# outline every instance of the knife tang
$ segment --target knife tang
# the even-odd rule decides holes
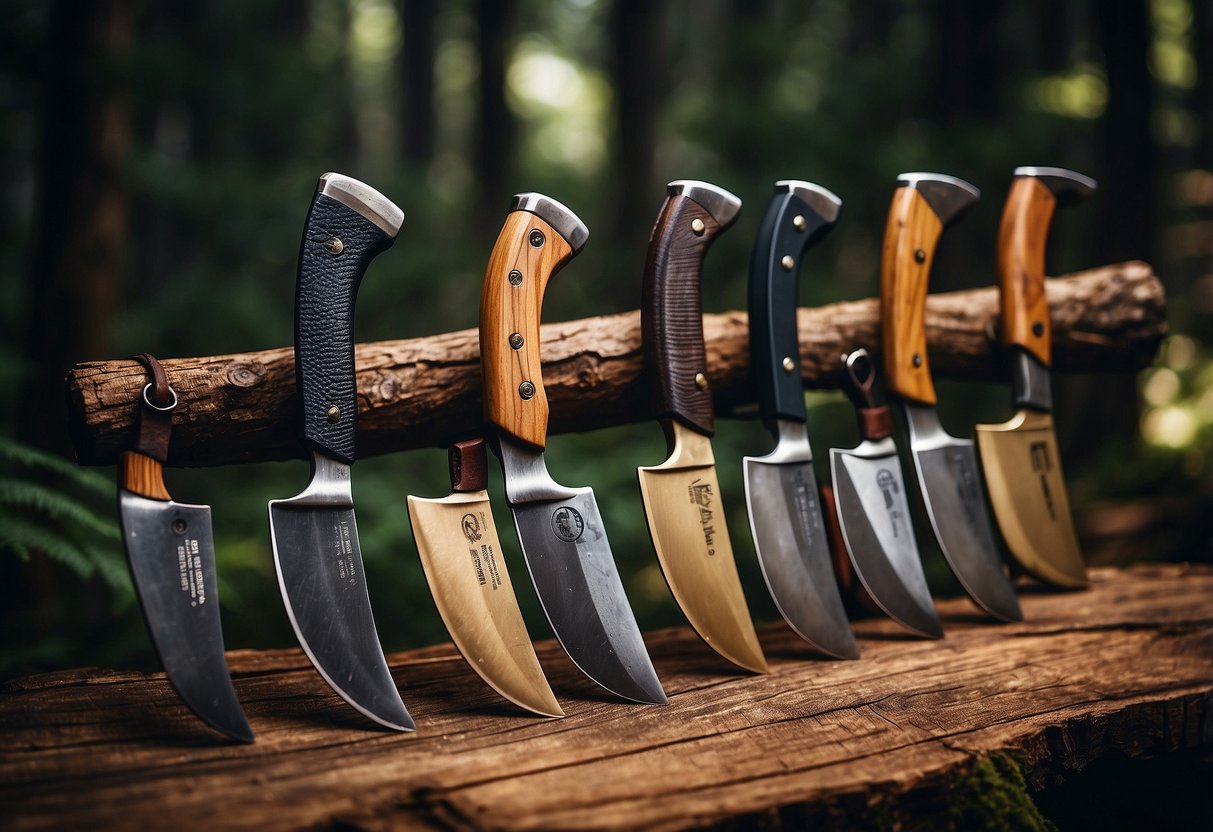
[[[998,272],[1002,314],[1002,340],[1004,345],[1019,347],[1047,368],[1051,363],[1051,324],[1045,289],[1045,258],[1047,238],[1055,208],[1083,201],[1095,192],[1095,181],[1065,169],[1021,167],[1016,170],[1003,210],[998,234]]]
[[[550,278],[582,249],[588,237],[588,229],[572,211],[554,200],[536,193],[516,195],[489,259],[482,288],[479,338],[484,381],[485,419],[500,431],[530,448],[541,449],[545,446],[548,420],[548,404],[542,381],[540,354],[540,316],[545,289]]]
[[[781,180],[775,184],[775,192],[762,220],[751,259],[749,289],[751,359],[754,374],[758,382],[760,412],[765,422],[785,419],[802,422],[806,419],[803,385],[801,378],[796,314],[798,295],[798,275],[801,258],[810,245],[823,238],[836,222],[842,203],[832,192],[815,184],[796,180]]]
[[[742,202],[731,193],[705,182],[679,180],[671,182],[651,235],[646,258],[641,314],[646,372],[659,419],[672,418],[708,437],[714,432],[714,415],[703,336],[700,279],[703,259],[712,241],[735,221]]]
[[[372,259],[392,244],[404,219],[402,211],[378,192],[363,183],[340,174],[326,173],[321,177],[303,231],[297,279],[295,331],[296,374],[303,410],[303,428],[306,441],[348,465],[354,460],[357,409],[352,331],[354,305],[358,287]]]
[[[932,261],[941,233],[974,205],[980,194],[972,185],[956,178],[939,174],[912,173],[899,176],[888,216],[883,246],[881,280],[881,321],[885,371],[890,389],[906,400],[929,406],[935,406],[936,395],[929,371],[924,321],[926,297]]]

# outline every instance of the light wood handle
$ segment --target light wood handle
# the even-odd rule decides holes
[[[134,451],[125,451],[122,457],[122,487],[130,492],[149,499],[167,501],[172,500],[163,479],[163,464],[156,459]]]
[[[500,431],[532,447],[543,448],[546,440],[549,410],[541,375],[539,326],[544,292],[551,277],[573,257],[571,245],[545,221],[529,211],[515,210],[508,215],[491,254],[482,288],[480,318],[480,348],[484,387],[485,419]]]
[[[894,193],[884,236],[881,273],[881,322],[885,373],[889,389],[908,400],[928,405],[936,404],[936,395],[930,375],[924,323],[925,305],[931,265],[943,225],[924,197],[915,188],[899,187]]]
[[[1003,209],[998,238],[998,279],[1001,298],[1002,324],[1002,343],[1022,347],[1047,367],[1051,362],[1051,327],[1048,303],[1045,292],[1045,256],[1047,237],[1057,201],[1050,189],[1034,177],[1016,177],[1013,182]]]

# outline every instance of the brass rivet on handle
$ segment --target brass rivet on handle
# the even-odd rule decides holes
[[[341,420],[341,411],[339,407],[335,405],[332,405],[327,408],[326,415],[327,421],[332,424],[335,424]]]
[[[793,220],[793,225],[796,230],[802,232],[807,228],[807,223],[803,215],[796,215]]]
[[[914,253],[914,258],[916,262],[921,264],[925,261],[926,257],[926,252],[921,248],[917,248]]]
[[[691,223],[691,230],[696,236],[700,236],[705,232],[706,227],[702,219],[698,218],[694,218]]]
[[[700,390],[706,390],[708,386],[708,381],[704,373],[700,372],[695,375],[694,380],[696,387]]]
[[[542,246],[545,241],[544,233],[538,229],[532,229],[529,236],[530,245],[537,248]]]
[[[781,265],[785,271],[790,271],[794,268],[795,263],[794,259],[789,255],[785,255],[781,260]]]
[[[524,339],[520,333],[514,332],[509,337],[509,343],[512,348],[516,350],[521,348],[524,344]]]
[[[782,366],[785,372],[789,374],[793,372],[795,368],[795,363],[791,357],[784,357],[782,361]]]
[[[529,400],[535,395],[536,389],[534,384],[530,381],[523,381],[519,386],[518,390],[520,397],[524,400]]]
[[[343,252],[344,246],[342,241],[336,237],[331,237],[324,244],[329,253],[333,255],[339,255]]]

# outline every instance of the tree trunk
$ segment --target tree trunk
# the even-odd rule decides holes
[[[403,117],[402,142],[405,159],[416,169],[425,169],[433,159],[435,150],[435,130],[434,67],[436,56],[435,27],[438,10],[437,0],[403,0],[402,18],[403,26],[403,44],[401,60],[402,82],[402,113]]]
[[[513,191],[511,175],[515,141],[516,125],[506,99],[506,75],[509,41],[516,10],[515,0],[477,0],[476,9],[478,51],[480,59],[479,88],[475,149],[475,168],[477,175],[477,209],[470,213],[479,228],[495,228],[500,226],[500,211]]]

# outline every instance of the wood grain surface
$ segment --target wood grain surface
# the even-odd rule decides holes
[[[357,345],[356,356],[359,411],[357,452],[362,457],[416,448],[441,446],[482,433],[481,371],[476,328],[428,337]],[[163,364],[181,403],[175,411],[170,466],[201,466],[288,459],[304,453],[296,436],[297,414],[292,350],[285,348],[243,354],[165,360]],[[1060,372],[1129,372],[1149,365],[1167,329],[1164,289],[1148,264],[1132,261],[1050,280],[1046,288],[1053,323],[1054,369]],[[655,418],[643,371],[639,311],[542,326],[543,381],[551,407],[550,433],[583,431]],[[78,460],[85,465],[113,464],[132,441],[137,402],[146,373],[134,360],[80,363],[67,374],[70,427]],[[935,375],[986,380],[1001,377],[998,291],[993,287],[932,295],[927,299],[925,328]],[[802,380],[809,387],[841,387],[841,354],[861,346],[880,355],[878,300],[869,299],[798,310]],[[748,319],[742,311],[703,316],[708,366],[717,417],[757,401],[749,369]]]
[[[258,736],[255,746],[224,745],[188,714],[162,675],[87,668],[16,680],[0,692],[0,816],[9,830],[109,828],[550,829],[680,829],[705,826],[799,828],[816,819],[876,808],[890,817],[919,807],[922,793],[946,788],[994,751],[1012,756],[1033,785],[1052,783],[1109,754],[1140,756],[1213,745],[1213,567],[1143,564],[1126,570],[1093,569],[1091,590],[1075,593],[1023,592],[1024,623],[993,625],[962,599],[939,602],[948,637],[937,642],[908,637],[887,618],[856,622],[863,656],[857,661],[819,661],[781,624],[760,630],[773,672],[760,677],[733,671],[687,628],[659,631],[645,636],[671,701],[667,707],[622,704],[602,695],[571,666],[553,642],[538,644],[538,655],[568,716],[558,721],[525,716],[495,696],[447,644],[388,656],[394,675],[419,726],[414,736],[374,731],[327,687],[298,650],[229,652],[237,692]]]
[[[1056,206],[1056,199],[1048,187],[1034,177],[1019,177],[1014,179],[1006,200],[1000,222],[998,241],[998,278],[1003,310],[1002,340],[1005,345],[1017,345],[1028,351],[1045,366],[1049,366],[1051,358],[1051,332],[1048,303],[1044,285],[1046,247],[1049,229]]]

